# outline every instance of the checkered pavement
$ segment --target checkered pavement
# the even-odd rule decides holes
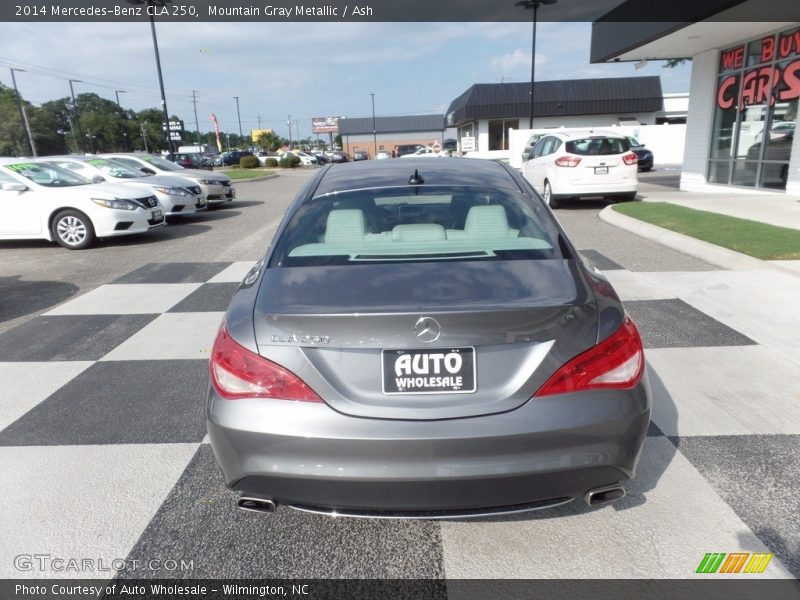
[[[583,253],[609,276],[643,334],[654,395],[653,420],[635,481],[627,483],[628,497],[613,506],[592,510],[579,503],[526,515],[446,522],[333,519],[286,510],[267,516],[239,511],[224,484],[205,435],[203,408],[209,350],[229,299],[252,263],[168,263],[147,265],[66,302],[0,336],[0,480],[4,485],[0,525],[0,577],[41,576],[108,577],[108,572],[19,572],[12,558],[20,553],[135,561],[191,559],[191,572],[125,570],[126,576],[235,577],[562,578],[690,578],[706,552],[775,552],[765,577],[800,577],[800,466],[800,384],[797,379],[800,346],[784,321],[748,312],[740,294],[758,294],[760,273],[751,273],[744,289],[732,271],[642,273],[629,271],[594,250]],[[792,296],[795,283],[788,281],[781,293]]]

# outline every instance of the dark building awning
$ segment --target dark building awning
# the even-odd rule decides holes
[[[554,81],[540,81],[535,83],[535,96],[534,117],[544,117],[599,114],[621,114],[656,112],[663,109],[663,96],[660,79],[656,76],[639,77],[606,78]],[[528,116],[530,83],[475,84],[453,101],[447,111],[446,122],[448,128],[478,119],[521,118]]]
[[[445,127],[443,114],[428,114],[426,115],[415,115],[380,117],[375,117],[375,129],[378,134],[442,131]],[[354,135],[373,134],[373,117],[363,117],[361,118],[340,118],[339,123],[339,134],[344,135]]]

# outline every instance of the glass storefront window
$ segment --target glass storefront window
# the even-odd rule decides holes
[[[800,27],[756,39],[722,51],[720,55],[715,114],[709,152],[708,179],[710,183],[785,189],[788,177],[788,169],[798,116],[798,102],[800,98]]]

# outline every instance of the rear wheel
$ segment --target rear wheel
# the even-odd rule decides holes
[[[77,210],[69,209],[58,213],[53,220],[51,227],[51,232],[54,240],[60,245],[65,248],[75,250],[83,249],[92,245],[96,238],[94,229],[90,219],[83,213]]]
[[[561,204],[560,200],[553,194],[551,186],[549,181],[545,181],[544,184],[543,194],[543,198],[550,207],[554,209],[559,208]]]

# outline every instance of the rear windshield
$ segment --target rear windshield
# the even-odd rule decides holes
[[[625,139],[612,137],[590,137],[588,138],[566,141],[566,150],[568,153],[585,156],[598,155],[610,155],[623,154],[629,150],[629,144]]]
[[[270,266],[278,267],[369,264],[373,263],[462,260],[494,260],[563,258],[557,244],[558,231],[540,202],[523,194],[506,191],[440,186],[404,186],[328,194],[308,200],[294,214],[279,239]]]

